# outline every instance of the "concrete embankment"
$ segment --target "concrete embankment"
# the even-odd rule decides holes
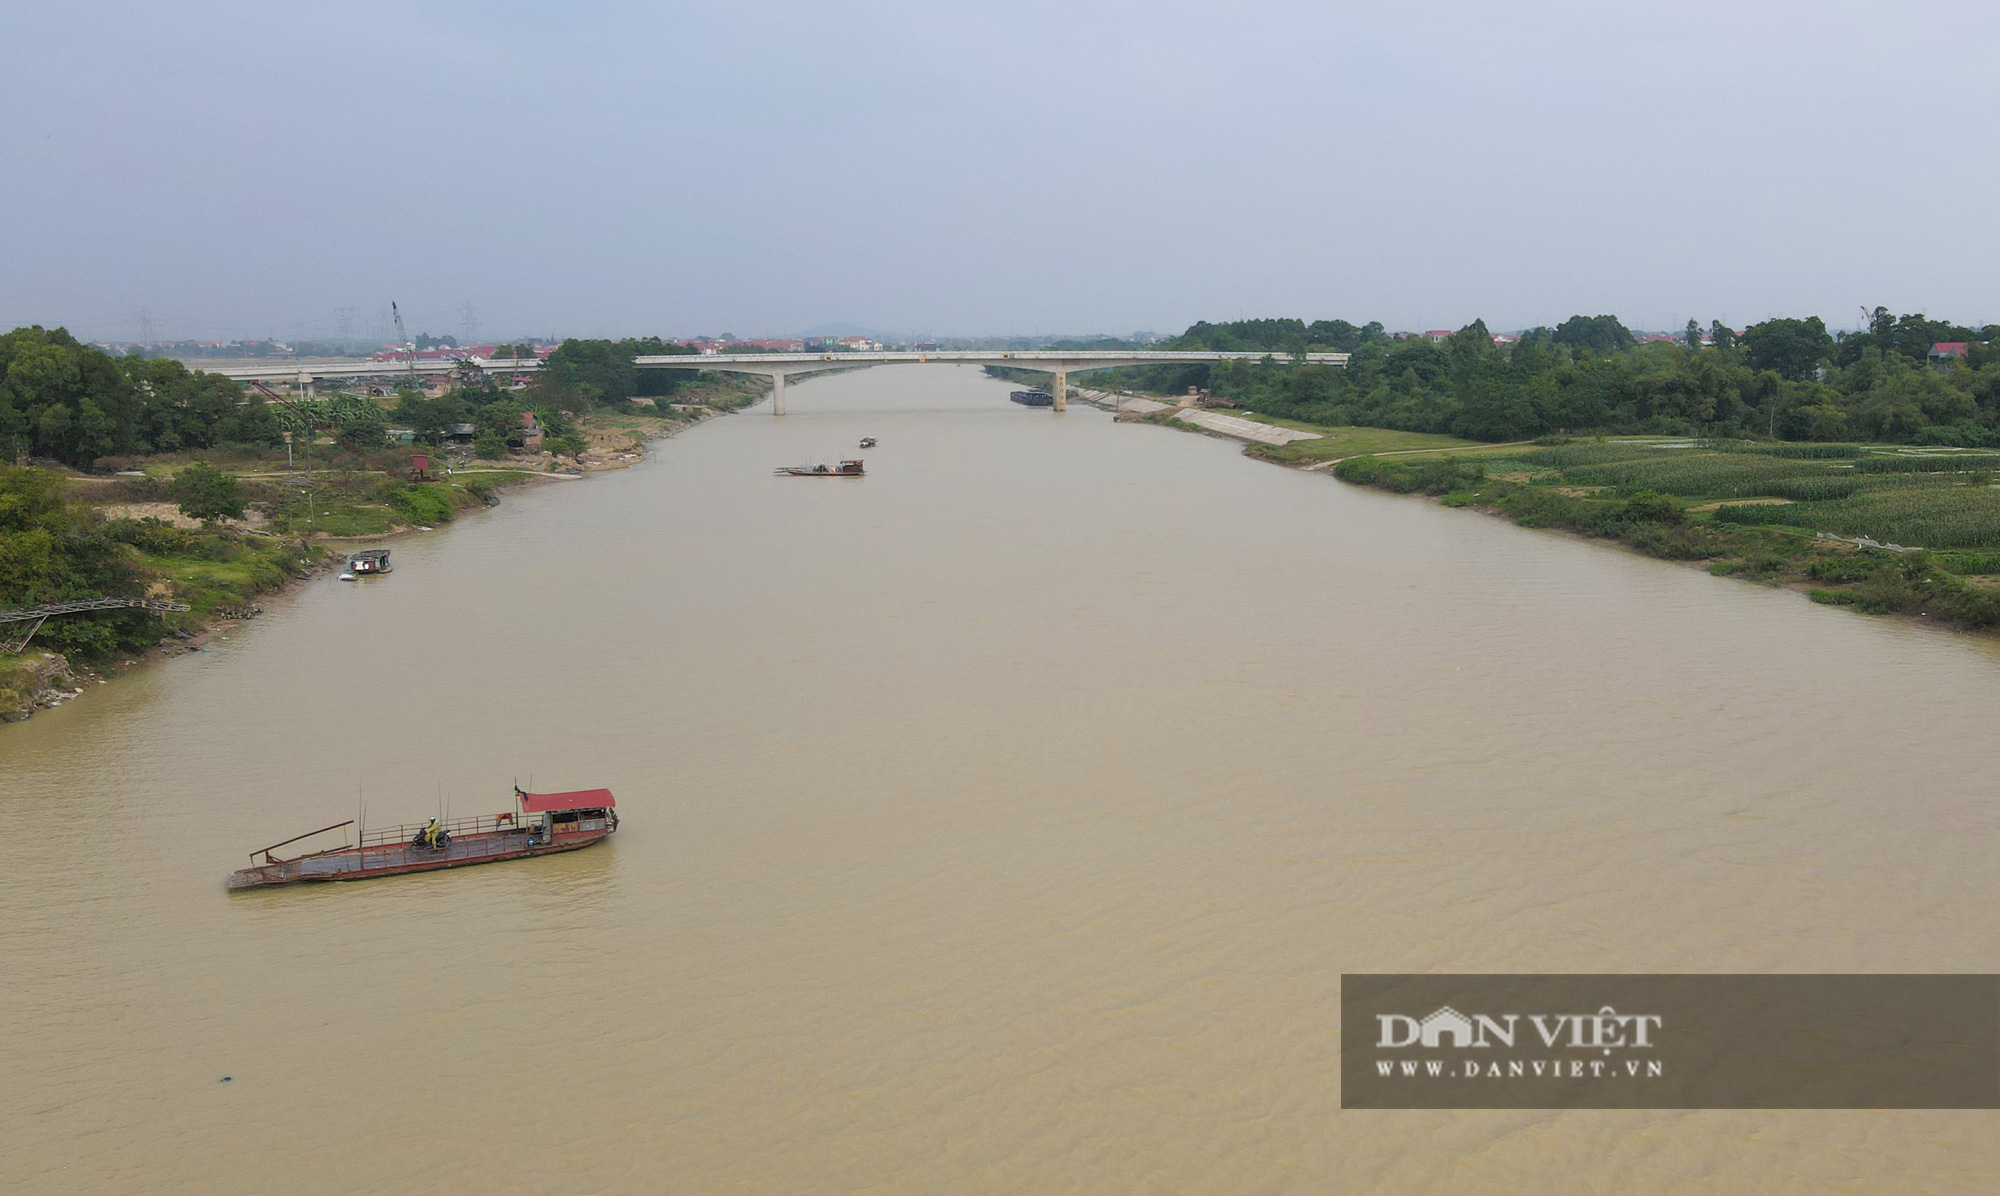
[[[1301,440],[1321,439],[1321,434],[1276,426],[1193,406],[1171,404],[1157,400],[1073,387],[1069,393],[1079,401],[1124,415],[1141,417],[1165,411],[1174,411],[1173,419],[1208,433],[1245,442],[1279,446]]]

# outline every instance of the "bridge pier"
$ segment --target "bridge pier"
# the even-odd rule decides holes
[[[1053,372],[1052,394],[1054,400],[1052,410],[1058,412],[1066,410],[1066,385],[1067,371],[1063,369],[1058,369]]]
[[[772,381],[773,389],[772,393],[774,406],[773,416],[782,416],[786,414],[784,396],[786,375],[782,373],[774,373],[769,375]]]

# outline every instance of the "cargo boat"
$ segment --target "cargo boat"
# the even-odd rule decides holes
[[[515,787],[516,810],[493,815],[375,829],[361,827],[352,836],[356,841],[287,858],[273,854],[276,849],[302,843],[357,825],[351,820],[297,836],[251,853],[252,866],[230,874],[226,887],[233,890],[312,882],[361,880],[567,852],[594,845],[617,830],[615,799],[608,788],[549,794],[527,793]]]
[[[864,462],[859,459],[840,460],[838,466],[832,467],[824,465],[781,467],[773,472],[778,476],[851,477],[864,477]]]
[[[1014,402],[1029,406],[1052,406],[1054,402],[1054,397],[1051,393],[1037,389],[1030,390],[1017,390],[1010,393],[1010,399]]]

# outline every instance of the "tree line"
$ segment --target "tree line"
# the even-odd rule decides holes
[[[285,432],[304,433],[302,419],[255,391],[220,375],[194,370],[171,358],[112,354],[78,341],[64,329],[29,326],[0,334],[0,459],[39,458],[87,469],[100,459],[215,449],[266,451],[282,443]],[[632,363],[637,356],[691,353],[695,350],[648,337],[623,341],[568,339],[544,361],[538,377],[525,391],[504,390],[471,368],[438,398],[403,389],[389,406],[358,397],[328,399],[310,407],[312,417],[351,450],[381,449],[391,425],[414,429],[420,442],[437,444],[457,425],[472,423],[485,448],[496,451],[508,439],[519,440],[522,413],[533,412],[547,432],[553,452],[576,451],[582,446],[572,416],[598,406],[622,406],[635,397],[666,398],[696,381],[683,371],[639,371]],[[533,349],[517,345],[513,351],[526,357]]]
[[[1142,367],[1126,372],[1126,384],[1169,393],[1200,385],[1256,411],[1323,424],[1377,426],[1500,441],[1557,433],[1603,432],[1765,436],[1791,440],[1866,440],[2000,447],[2000,327],[1970,328],[1916,314],[1897,317],[1878,306],[1866,331],[1832,334],[1819,317],[1771,319],[1735,332],[1714,320],[1705,331],[1692,319],[1678,341],[1641,343],[1614,315],[1580,316],[1498,343],[1479,319],[1441,340],[1388,335],[1380,323],[1266,319],[1194,324],[1170,348],[1270,351],[1272,360],[1183,367]],[[1289,359],[1306,351],[1350,352],[1348,368],[1315,366]],[[1965,356],[1934,361],[1929,355],[1937,342],[1966,342]]]
[[[241,385],[217,375],[190,370],[174,359],[111,355],[78,341],[64,330],[32,326],[0,334],[0,452],[7,460],[30,455],[86,467],[100,457],[214,448],[229,445],[269,446],[281,442],[281,427],[260,395],[246,395]]]

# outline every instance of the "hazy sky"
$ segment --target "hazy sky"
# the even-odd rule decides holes
[[[61,323],[90,338],[133,338],[146,310],[160,336],[332,336],[346,307],[356,335],[370,335],[393,298],[417,330],[458,333],[469,300],[483,334],[779,334],[836,321],[903,332],[1174,331],[1197,319],[1265,315],[1384,320],[1392,328],[1454,327],[1480,316],[1497,330],[1610,311],[1643,328],[1814,313],[1851,327],[1862,303],[1985,323],[2000,314],[2000,16],[1992,3],[1470,3],[726,3],[105,3],[10,0],[0,7],[0,324]]]

